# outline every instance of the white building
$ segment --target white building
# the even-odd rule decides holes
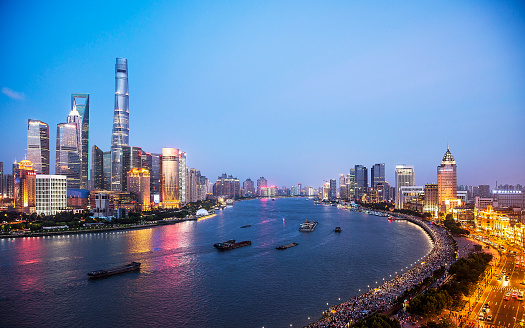
[[[396,205],[396,209],[403,209],[403,201],[402,196],[400,191],[402,187],[409,187],[415,185],[415,180],[414,165],[396,165],[395,168],[396,196],[395,194]]]
[[[415,199],[416,199],[422,195],[424,195],[425,187],[423,186],[404,186],[400,188],[399,193],[400,197],[396,199],[396,209],[399,201],[399,209],[403,209],[404,203],[407,203]]]
[[[64,175],[36,175],[36,214],[54,215],[67,209],[67,177]]]

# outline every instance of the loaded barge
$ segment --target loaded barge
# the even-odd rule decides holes
[[[281,250],[287,249],[298,245],[299,244],[294,242],[286,245],[283,245],[276,247],[276,249]]]
[[[88,273],[86,274],[91,278],[99,278],[109,276],[126,272],[135,270],[140,269],[141,262],[132,262],[126,265],[109,269],[105,270],[95,270]]]
[[[247,241],[235,242],[235,240],[230,240],[223,242],[214,244],[214,247],[221,251],[234,249],[246,246],[251,245],[251,241]]]

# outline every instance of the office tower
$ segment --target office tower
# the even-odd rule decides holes
[[[132,168],[127,174],[127,182],[128,192],[129,192],[136,196],[139,205],[139,209],[142,211],[150,210],[150,174],[148,170],[144,168]]]
[[[240,182],[237,178],[230,175],[229,176],[224,173],[222,176],[219,176],[214,186],[214,195],[228,198],[232,199],[240,197]],[[268,187],[261,187],[261,196],[264,190]]]
[[[424,206],[423,211],[429,213],[430,213],[435,217],[437,217],[437,214],[440,208],[440,205],[438,201],[438,185],[436,184],[425,184],[424,195]]]
[[[0,162],[0,198],[4,198],[4,177],[3,166],[3,162]]]
[[[389,183],[385,181],[385,182],[380,183],[376,184],[375,188],[377,196],[377,200],[381,202],[388,201],[390,200],[390,187]]]
[[[111,149],[111,190],[117,191],[121,191],[125,190],[122,185],[123,181],[123,148],[129,145],[129,101],[128,78],[128,72],[127,59],[121,58],[117,58],[115,68],[115,99]]]
[[[28,122],[27,145],[27,159],[33,163],[33,168],[37,174],[49,174],[50,157],[49,150],[49,127],[46,123],[36,120],[29,119]]]
[[[110,151],[103,152],[103,190],[111,190],[111,151]]]
[[[257,181],[257,195],[260,196],[261,196],[261,188],[266,188],[267,186],[267,181],[264,177],[260,177]]]
[[[72,110],[76,109],[80,117],[79,128],[79,154],[81,166],[80,183],[80,189],[87,189],[88,174],[89,160],[88,162],[89,148],[89,94],[71,94],[71,106]]]
[[[447,150],[443,157],[441,164],[437,167],[438,187],[438,201],[440,206],[442,206],[443,202],[448,199],[457,199],[457,182],[456,163],[447,146]]]
[[[350,169],[350,173],[346,175],[346,182],[348,191],[348,199],[350,200],[354,200],[356,197],[355,175],[355,168],[351,168],[353,169]]]
[[[175,148],[162,148],[161,167],[161,188],[162,206],[165,208],[179,208],[179,150]]]
[[[254,182],[249,178],[248,178],[243,182],[243,186],[242,191],[243,197],[251,197],[255,195],[255,189]]]
[[[207,177],[202,175],[200,171],[198,171],[198,178],[200,182],[199,181],[198,188],[198,200],[202,200],[200,201],[206,200],[207,195],[211,189],[211,192],[213,189],[211,185],[212,185]]]
[[[347,200],[348,198],[348,186],[346,183],[346,179],[344,174],[341,174],[339,178],[339,198],[343,200]]]
[[[396,193],[395,195],[396,205],[396,209],[402,209],[403,199],[401,196],[401,187],[415,186],[415,180],[414,165],[406,165],[396,165],[395,168]]]
[[[374,164],[371,169],[371,188],[376,189],[377,184],[386,182],[385,181],[385,166],[384,162],[379,164]]]
[[[104,189],[104,152],[95,145],[92,148],[92,161],[91,178],[93,181],[93,189]]]
[[[186,153],[180,150],[179,155],[179,200],[182,205],[185,205],[187,202],[187,174],[186,157]]]
[[[356,199],[360,199],[367,193],[368,183],[368,172],[367,168],[361,165],[355,165],[355,187]]]
[[[197,174],[198,170],[191,168],[188,173],[187,195],[187,199],[188,203],[196,202],[198,200],[197,195],[198,197],[198,178]]]
[[[122,169],[123,174],[127,177],[127,173],[134,168],[142,168],[142,151],[141,147],[137,147],[123,146],[122,149]],[[127,191],[127,178],[123,179],[121,185],[122,191]]]
[[[36,203],[36,214],[54,215],[60,212],[67,210],[67,180],[66,176],[58,175],[36,175],[36,191],[35,195]]]
[[[330,179],[329,183],[330,189],[330,200],[335,200],[337,197],[337,188],[336,179]]]
[[[80,117],[74,108],[68,117],[68,123],[63,123],[57,124],[56,155],[55,173],[58,175],[65,175],[67,178],[67,188],[79,189],[81,185],[81,163],[79,149],[79,125],[79,121]]]
[[[14,202],[15,208],[25,213],[29,214],[33,213],[36,209],[35,193],[36,183],[36,174],[32,167],[32,163],[28,160],[23,160],[18,163],[14,163],[13,167],[14,183]]]

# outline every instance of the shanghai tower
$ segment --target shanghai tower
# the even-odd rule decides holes
[[[116,191],[122,191],[122,183],[125,178],[123,175],[123,147],[128,146],[129,140],[129,104],[128,81],[128,72],[127,59],[123,58],[117,58],[115,68],[115,101],[112,133],[111,154],[111,190]]]

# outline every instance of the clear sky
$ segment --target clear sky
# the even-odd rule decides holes
[[[130,144],[151,152],[161,152],[162,147],[174,147],[188,152],[188,166],[199,169],[213,181],[223,172],[245,179],[265,176],[271,185],[288,186],[299,182],[316,187],[359,164],[369,167],[376,163],[385,163],[388,181],[393,184],[395,164],[415,165],[416,184],[436,182],[436,170],[448,145],[458,164],[458,184],[525,184],[525,5],[518,1],[278,1],[0,1],[0,141],[0,161],[4,162],[5,172],[11,173],[11,163],[25,156],[28,118],[44,121],[50,125],[51,166],[54,171],[56,124],[65,122],[70,109],[70,93],[90,93],[90,144],[107,151],[110,147],[114,99],[114,66],[116,57],[128,58],[130,101]]]

